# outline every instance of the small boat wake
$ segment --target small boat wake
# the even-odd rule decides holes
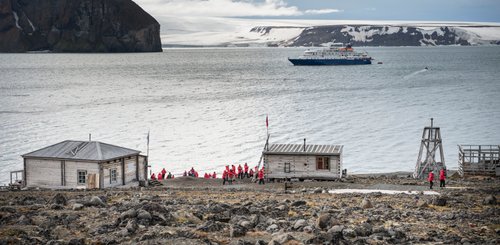
[[[427,72],[429,70],[428,67],[425,67],[425,68],[414,72],[408,75],[404,76],[404,79],[408,79],[418,75],[419,74]]]

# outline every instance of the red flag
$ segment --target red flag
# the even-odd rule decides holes
[[[269,123],[268,122],[268,115],[266,115],[266,127],[268,128]]]

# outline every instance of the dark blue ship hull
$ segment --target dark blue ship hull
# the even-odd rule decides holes
[[[371,60],[370,58],[364,59],[293,59],[289,58],[288,60],[294,65],[299,66],[309,66],[330,65],[360,65],[371,64]]]

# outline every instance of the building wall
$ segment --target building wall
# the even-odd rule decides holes
[[[52,187],[61,186],[61,161],[52,160],[26,159],[25,173],[26,175],[26,186],[31,187]]]
[[[312,179],[316,178],[321,179],[332,179],[341,177],[341,156],[335,155],[330,156],[330,170],[316,170],[316,156],[286,155],[265,155],[264,158],[266,174],[266,178],[297,178]],[[285,163],[290,163],[290,173],[285,173]]]
[[[132,156],[134,157],[126,158],[125,159],[125,179],[126,183],[130,182],[131,181],[136,181],[137,179],[137,174],[136,176],[137,168],[137,160],[136,156]]]
[[[112,161],[109,163],[101,163],[103,170],[102,175],[103,173],[102,184],[104,188],[111,187],[119,186],[123,185],[122,182],[122,173],[121,160],[116,160],[118,161]],[[111,169],[116,169],[116,181],[114,182],[111,181]]]
[[[86,185],[78,185],[77,172],[79,170],[86,170],[87,172],[87,176],[90,174],[99,174],[99,171],[98,164],[94,162],[83,162],[69,161],[65,161],[65,180],[66,184],[65,187],[73,188],[74,187],[86,187]]]
[[[63,188],[71,188],[86,187],[86,185],[78,185],[77,174],[77,170],[86,170],[87,174],[98,174],[99,172],[98,164],[94,162],[86,162],[64,161],[64,168],[62,168],[62,160],[56,160],[32,159],[26,159],[26,185],[29,187],[40,187]],[[64,181],[64,186],[62,185]]]
[[[139,180],[147,180],[147,166],[146,157],[144,156],[139,156]]]

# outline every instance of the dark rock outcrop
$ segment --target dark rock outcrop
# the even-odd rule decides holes
[[[0,52],[21,52],[49,50],[55,52],[161,52],[160,25],[155,19],[131,0],[83,0],[79,1],[69,0],[0,0]]]

